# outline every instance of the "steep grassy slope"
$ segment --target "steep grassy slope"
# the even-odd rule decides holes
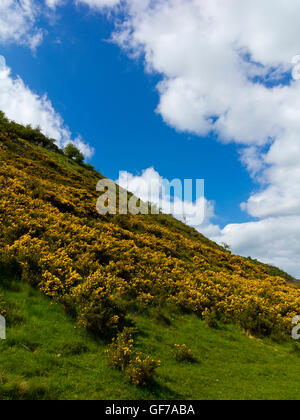
[[[222,388],[214,387],[207,393],[194,382],[201,369],[197,364],[181,370],[173,366],[170,346],[186,339],[199,358],[205,358],[199,349],[218,347],[215,355],[207,359],[206,383],[214,376],[210,364],[216,362],[220,344],[227,348],[227,359],[230,345],[226,341],[226,333],[250,345],[251,341],[239,333],[234,325],[256,337],[272,337],[278,340],[290,335],[292,317],[300,313],[300,290],[285,280],[291,278],[278,270],[251,260],[232,255],[194,230],[167,215],[147,216],[99,216],[96,210],[96,183],[102,176],[88,166],[78,165],[64,156],[53,144],[38,131],[10,123],[0,113],[0,270],[9,279],[19,278],[20,291],[11,292],[8,279],[2,285],[6,301],[21,301],[24,293],[34,294],[34,299],[26,298],[24,307],[20,306],[21,324],[13,326],[11,334],[22,336],[21,347],[3,343],[5,355],[11,360],[7,381],[3,373],[3,397],[12,397],[13,389],[19,389],[20,383],[13,366],[21,352],[32,358],[33,368],[38,372],[29,381],[34,389],[45,382],[47,387],[40,390],[42,396],[67,396],[66,383],[80,373],[84,385],[84,362],[89,371],[99,364],[99,375],[108,370],[104,363],[103,346],[126,325],[138,325],[137,344],[148,354],[155,356],[161,354],[162,364],[158,371],[160,378],[152,390],[144,390],[125,387],[113,388],[111,396],[126,398],[157,396],[164,398],[187,397],[209,397]],[[54,365],[61,366],[62,355],[55,359],[54,353],[63,354],[58,340],[51,341],[40,329],[34,309],[39,313],[50,310],[48,298],[57,305],[49,315],[59,330],[58,318],[63,326],[64,345],[72,347],[82,334],[90,345],[91,351],[81,351],[77,356],[78,370],[70,365],[70,375],[61,379],[61,385],[55,388],[54,381],[58,381],[58,371]],[[243,359],[238,358],[228,366],[232,366],[231,384],[237,384]],[[13,307],[0,301],[0,311],[6,311],[7,320],[19,321],[13,314]],[[111,395],[103,389],[99,379],[93,391],[88,388],[90,396],[97,397],[97,388],[104,399]],[[48,365],[50,379],[39,380],[38,365]],[[277,380],[272,367],[270,389],[282,383],[283,375]],[[222,324],[222,330],[208,332],[203,320],[209,325]],[[191,394],[182,394],[180,383],[192,379],[188,384]],[[40,360],[35,360],[35,347],[27,344],[36,342],[42,353]],[[79,383],[70,394],[74,398],[80,393],[85,394]],[[252,349],[258,356],[258,360],[268,361],[265,350],[259,359],[259,346]],[[221,382],[228,390],[228,397],[241,394],[235,393],[231,385]],[[246,388],[249,397],[257,395],[251,387]],[[33,287],[48,296],[44,301]],[[168,377],[167,371],[175,368],[175,376]],[[282,346],[280,351],[282,356],[287,354],[287,347]],[[33,333],[25,326],[27,322],[34,327]],[[50,325],[43,324],[43,330],[50,332]],[[294,378],[288,365],[290,384]],[[23,314],[27,312],[27,321],[22,325]],[[120,374],[116,372],[111,376],[119,381]],[[227,368],[223,366],[219,373],[225,372]],[[20,379],[27,375],[21,372]]]
[[[141,388],[129,384],[122,373],[107,366],[105,362],[104,350],[107,342],[81,329],[74,329],[73,320],[64,314],[60,305],[55,304],[25,283],[1,275],[0,282],[0,291],[4,293],[9,311],[9,322],[8,337],[6,341],[0,341],[0,400],[19,399],[196,399],[298,399],[298,369],[300,362],[300,349],[299,345],[283,344],[279,345],[267,339],[261,340],[248,338],[234,326],[223,326],[217,329],[211,329],[202,321],[193,315],[183,315],[179,312],[164,311],[164,316],[168,316],[171,321],[170,325],[163,324],[155,313],[142,314],[134,320],[140,332],[137,344],[139,349],[160,358],[162,363],[156,374],[155,381],[147,388]],[[174,345],[185,343],[191,347],[196,359],[194,363],[177,363],[173,357]]]

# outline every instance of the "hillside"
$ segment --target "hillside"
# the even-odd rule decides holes
[[[0,398],[90,398],[212,398],[214,393],[221,399],[224,388],[225,398],[259,398],[258,391],[264,389],[264,374],[257,389],[255,371],[260,374],[268,363],[268,380],[273,386],[263,392],[270,399],[278,387],[285,388],[277,397],[292,398],[295,378],[292,367],[299,359],[297,349],[287,357],[291,349],[290,344],[275,345],[271,340],[284,341],[290,335],[292,318],[300,313],[300,290],[285,280],[294,280],[280,270],[232,254],[207,239],[199,233],[167,215],[147,216],[100,216],[96,211],[96,182],[103,177],[88,165],[80,165],[67,158],[54,144],[37,130],[11,123],[1,113],[0,118],[0,265],[2,274],[0,310],[8,320],[8,340],[1,343]],[[115,335],[126,326],[137,326],[135,346],[144,353],[160,359],[161,365],[157,370],[156,383],[145,389],[127,384],[124,374],[106,366],[104,350]],[[172,347],[176,344],[186,344],[193,349],[196,363],[181,366],[172,361]],[[95,381],[95,388],[84,394],[83,389],[91,370],[100,375],[110,375],[112,382],[111,389],[107,390],[104,383]],[[251,382],[237,390],[247,363],[255,367]],[[231,352],[236,358],[226,367],[220,367],[213,373],[213,366],[219,360],[225,362]],[[285,362],[287,373],[274,373],[275,365]],[[58,366],[67,372],[67,378],[59,378]],[[187,381],[189,391],[181,391],[181,381]],[[203,376],[200,384],[196,385],[201,371]],[[230,383],[224,383],[230,370]],[[174,377],[168,374],[171,368],[175,373]],[[39,355],[39,361],[34,360],[35,353]],[[67,396],[68,384],[72,384]]]
[[[74,399],[94,400],[101,399],[115,400],[120,399],[211,399],[298,399],[298,370],[300,354],[300,345],[278,344],[268,339],[261,340],[251,339],[231,325],[221,326],[217,329],[210,328],[195,315],[175,313],[169,314],[171,325],[163,324],[154,313],[144,313],[136,318],[137,327],[143,332],[139,335],[137,345],[139,349],[161,359],[161,366],[157,371],[154,384],[146,388],[130,385],[122,373],[107,366],[104,353],[107,343],[101,339],[80,329],[74,329],[73,320],[65,315],[59,304],[53,305],[50,300],[26,284],[2,277],[0,290],[4,291],[10,315],[8,319],[10,326],[7,340],[0,343],[0,400],[19,399]],[[177,363],[172,356],[174,343],[188,343],[195,355],[195,363]]]

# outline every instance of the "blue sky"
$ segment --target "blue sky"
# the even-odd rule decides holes
[[[121,170],[143,178],[142,171],[152,167],[165,179],[204,178],[210,217],[198,229],[217,242],[228,242],[236,253],[257,258],[281,267],[300,277],[300,170],[300,84],[297,72],[292,73],[299,65],[300,13],[296,0],[277,0],[276,5],[270,0],[246,2],[227,1],[226,6],[217,0],[94,0],[3,0],[0,5],[0,53],[6,60],[6,67],[0,68],[0,106],[9,117],[23,123],[40,124],[44,132],[56,138],[61,145],[72,139],[82,148],[86,142],[96,150],[90,162],[106,176],[116,180]]]

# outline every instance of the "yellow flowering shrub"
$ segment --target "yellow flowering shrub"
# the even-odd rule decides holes
[[[177,344],[173,347],[175,347],[174,357],[176,361],[181,362],[192,362],[195,360],[194,357],[192,350],[188,348],[186,344],[180,345]]]
[[[149,356],[146,357],[142,355],[134,350],[134,341],[133,337],[136,332],[136,328],[131,328],[125,327],[122,332],[118,333],[117,337],[113,338],[112,342],[106,351],[105,351],[109,365],[126,372],[126,375],[132,384],[146,386],[153,379],[155,371],[160,365],[161,362]]]
[[[147,386],[153,379],[155,371],[160,365],[160,361],[157,360],[149,356],[145,357],[138,354],[130,362],[126,370],[126,374],[131,383],[137,386]]]
[[[135,332],[136,332],[134,328],[125,328],[122,332],[118,334],[116,338],[113,338],[113,341],[105,352],[108,360],[108,364],[115,368],[117,368],[123,371],[127,368],[131,360],[135,357],[134,346],[134,341],[133,336]]]
[[[175,304],[184,311],[193,312],[204,318],[211,314],[225,322],[233,321],[239,323],[242,328],[258,335],[271,335],[275,330],[289,334],[292,317],[300,313],[300,290],[279,277],[271,276],[266,266],[234,255],[206,239],[201,235],[163,215],[153,216],[99,216],[96,210],[97,195],[96,190],[97,177],[86,170],[75,166],[70,168],[60,165],[44,150],[4,132],[0,137],[5,147],[0,147],[0,265],[37,287],[49,296],[71,309],[80,325],[92,330],[107,334],[117,330],[125,317],[128,308],[139,310],[148,306],[159,306],[169,303]]]
[[[1,294],[0,297],[0,314],[1,316],[5,316],[6,315],[5,304],[3,300],[3,296]]]

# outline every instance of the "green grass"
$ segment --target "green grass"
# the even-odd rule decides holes
[[[0,400],[14,399],[186,399],[281,399],[298,400],[300,350],[294,343],[276,344],[268,340],[250,339],[234,326],[222,326],[218,329],[210,329],[195,316],[164,310],[164,316],[156,313],[138,315],[135,319],[139,332],[136,343],[139,350],[161,359],[161,367],[158,369],[155,382],[148,388],[140,388],[129,384],[122,373],[107,366],[104,353],[107,343],[103,340],[79,329],[74,328],[73,320],[64,314],[60,306],[55,304],[28,285],[5,278],[0,279],[0,290],[4,295],[9,309],[7,337],[7,341],[0,341]],[[193,363],[177,363],[173,357],[174,344],[187,344],[192,350],[197,360]]]
[[[46,155],[62,168],[68,171],[77,175],[83,175],[87,178],[96,181],[104,177],[96,171],[91,169],[87,169],[84,165],[85,164],[81,165],[77,163],[63,154],[60,154],[46,149],[42,147],[32,146],[37,149],[42,153]]]

